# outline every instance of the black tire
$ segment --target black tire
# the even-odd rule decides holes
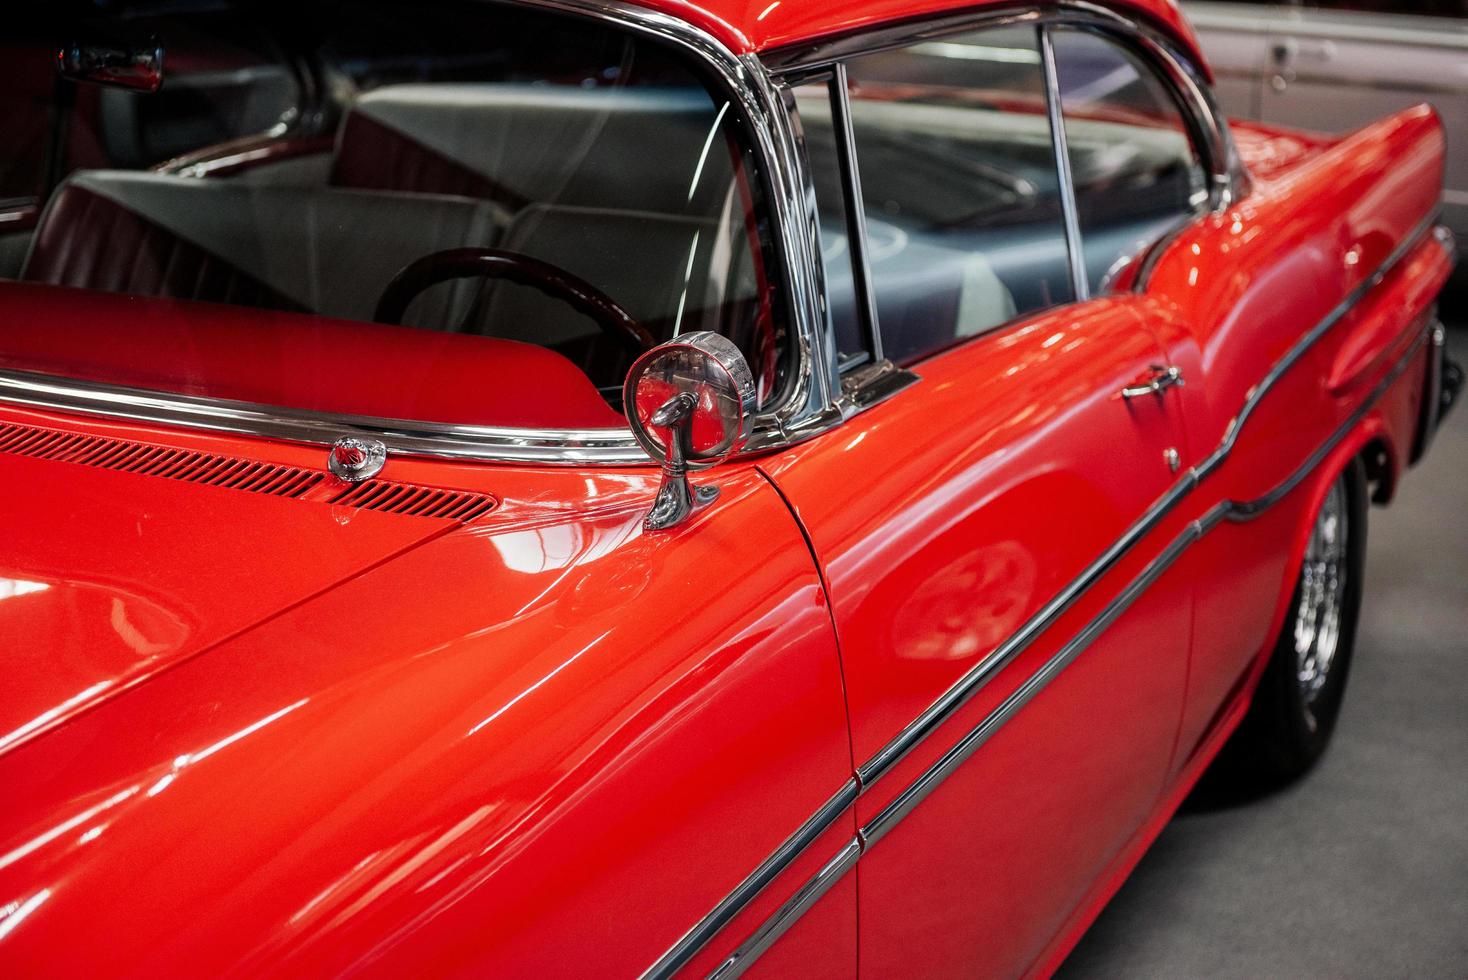
[[[1362,595],[1368,499],[1364,467],[1358,458],[1345,468],[1312,519],[1312,541],[1294,588],[1290,605],[1250,709],[1219,760],[1233,783],[1257,790],[1271,790],[1301,777],[1315,765],[1330,742],[1340,710],[1349,673]],[[1344,540],[1338,562],[1342,577],[1333,650],[1322,671],[1310,672],[1310,655],[1296,638],[1310,636],[1308,594],[1321,578],[1321,562],[1310,560],[1334,501],[1341,505],[1333,510],[1344,518]],[[1314,650],[1318,658],[1325,629],[1314,630]]]

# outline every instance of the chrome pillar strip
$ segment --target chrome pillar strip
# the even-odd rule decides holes
[[[1068,250],[1069,265],[1074,301],[1082,302],[1090,298],[1089,278],[1086,271],[1076,198],[1064,119],[1063,100],[1055,58],[1053,41],[1048,24],[1041,23],[1035,27],[1043,68],[1046,107],[1051,133],[1051,145],[1054,152],[1060,188],[1063,221]]]
[[[1115,542],[1062,591],[866,763],[858,767],[859,796],[946,721],[1004,667],[1023,651],[1151,530],[1227,457],[1244,422],[1285,372],[1426,237],[1433,227],[1430,220],[1417,228],[1391,255],[1313,330],[1289,350],[1247,398],[1207,469],[1192,467]],[[1260,498],[1244,502],[1222,501],[1186,527],[1118,596],[1015,692],[938,760],[858,832],[864,850],[869,849],[1065,667],[1076,658],[1195,542],[1225,520],[1249,520],[1266,510],[1301,482],[1350,432],[1410,364],[1430,333],[1425,326],[1416,341],[1350,417],[1282,483]]]
[[[859,792],[856,780],[847,781],[820,809],[788,838],[760,865],[642,975],[642,980],[665,980],[678,972],[719,932],[742,911],[769,884],[838,820],[855,801]]]
[[[837,63],[829,84],[834,129],[837,138],[838,162],[846,198],[848,244],[852,254],[852,269],[860,316],[872,362],[879,363],[884,360],[877,305],[868,255],[866,215],[851,112],[847,71],[845,63]]]
[[[1415,341],[1351,416],[1287,478],[1264,495],[1248,502],[1222,501],[1189,525],[1094,618],[1018,688],[860,829],[857,838],[807,882],[725,962],[739,962],[741,971],[749,966],[755,955],[773,943],[773,939],[756,944],[773,931],[775,939],[790,927],[796,909],[803,911],[834,885],[839,876],[886,836],[905,817],[1065,669],[1072,663],[1194,544],[1226,520],[1236,522],[1252,520],[1276,504],[1303,481],[1342,442],[1414,360],[1432,332],[1431,318],[1419,331]],[[716,970],[710,977],[727,976]]]

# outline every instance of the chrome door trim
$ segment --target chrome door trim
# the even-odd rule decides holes
[[[714,970],[708,975],[713,980],[730,980],[741,975],[810,908],[855,865],[864,851],[865,845],[858,836],[850,840],[810,879]]]
[[[1431,333],[1433,320],[1429,314],[1418,327],[1416,339],[1355,411],[1291,475],[1260,498],[1242,502],[1224,499],[1190,524],[1101,611],[1002,702],[859,830],[856,838],[849,843],[736,949],[725,963],[738,962],[741,973],[774,940],[763,941],[771,932],[777,937],[793,925],[792,911],[807,909],[929,795],[1066,668],[1072,663],[1195,543],[1225,521],[1240,523],[1255,519],[1284,498],[1326,459],[1330,452],[1344,440],[1418,356]],[[727,976],[717,970],[709,977]]]
[[[851,804],[948,720],[999,672],[1029,646],[1229,457],[1242,427],[1268,393],[1314,344],[1363,300],[1408,255],[1430,236],[1449,252],[1452,239],[1435,228],[1433,214],[1404,239],[1384,261],[1274,364],[1261,382],[1252,388],[1216,450],[1201,463],[1188,469],[1122,535],[1053,598],[858,769],[855,776],[818,814],[822,830],[830,827]],[[1433,319],[1429,311],[1418,328],[1418,338],[1352,414],[1289,477],[1259,499],[1241,502],[1223,499],[1185,529],[1097,615],[1011,695],[857,832],[862,852],[871,847],[1083,651],[1195,542],[1225,520],[1244,521],[1260,515],[1301,482],[1358,423],[1409,365],[1429,336]],[[709,941],[759,892],[741,886],[689,932]],[[755,872],[768,871],[777,856],[782,870],[800,854],[792,849],[800,837],[808,848],[820,835],[814,816]],[[789,927],[778,912],[759,929]],[[685,964],[698,950],[693,947],[680,961]],[[814,883],[814,878],[797,890],[796,898]],[[833,809],[835,802],[852,794],[840,809]],[[667,977],[676,967],[664,972],[645,976]],[[746,952],[740,970],[751,963]]]

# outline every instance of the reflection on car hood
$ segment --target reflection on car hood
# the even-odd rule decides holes
[[[217,487],[0,452],[0,510],[5,526],[0,544],[0,754],[10,750],[88,708],[445,529],[445,522],[338,508],[325,503]]]

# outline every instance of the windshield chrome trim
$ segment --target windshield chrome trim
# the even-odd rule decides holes
[[[673,16],[614,0],[490,0],[499,3],[596,19],[677,47],[732,97],[747,119],[746,134],[763,175],[782,292],[789,317],[792,374],[781,402],[755,416],[745,455],[785,447],[834,428],[863,403],[845,396],[825,334],[819,253],[810,240],[810,218],[803,161],[796,152],[790,117],[763,63],[754,55],[737,56],[706,31]],[[493,427],[412,421],[330,413],[193,396],[21,371],[0,371],[0,401],[100,416],[242,434],[327,446],[346,435],[363,435],[382,440],[391,454],[502,462],[560,465],[650,465],[628,428],[588,429]]]

